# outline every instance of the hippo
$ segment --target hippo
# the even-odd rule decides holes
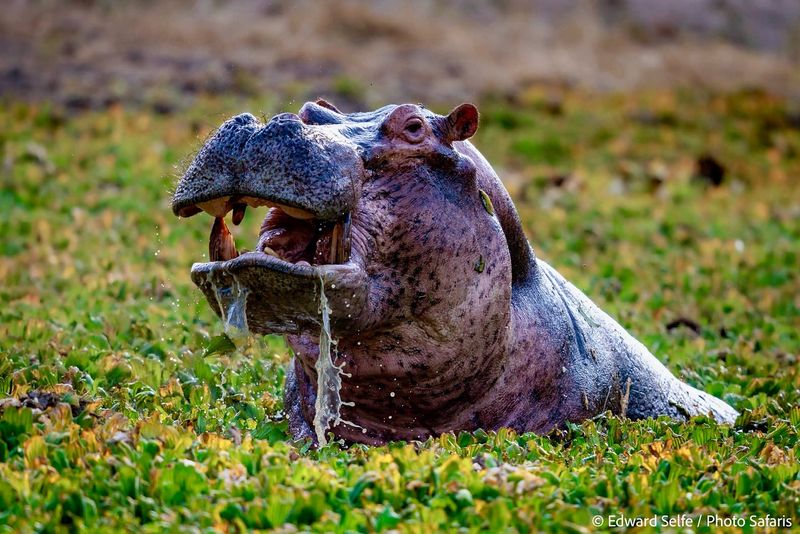
[[[292,437],[322,440],[312,426],[319,408],[317,363],[327,335],[335,341],[330,357],[341,374],[337,385],[340,416],[323,430],[338,440],[378,445],[395,440],[419,440],[453,431],[510,429],[540,434],[608,412],[633,419],[668,416],[681,421],[702,414],[731,425],[739,414],[727,403],[680,381],[636,339],[547,263],[538,258],[527,240],[513,202],[493,168],[469,140],[479,126],[477,106],[464,103],[445,116],[413,104],[389,105],[371,112],[343,113],[325,100],[305,103],[298,113],[280,113],[264,123],[247,113],[229,119],[206,141],[174,189],[172,211],[184,218],[204,211],[214,217],[209,247],[210,262],[193,264],[190,276],[219,316],[227,313],[220,295],[236,287],[250,332],[260,334],[283,333],[294,354],[286,373],[284,401]],[[235,225],[245,216],[246,208],[268,207],[253,251],[239,253],[224,220],[229,212]]]

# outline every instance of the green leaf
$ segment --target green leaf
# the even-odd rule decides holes
[[[399,514],[397,514],[391,506],[387,504],[384,507],[381,513],[377,516],[376,525],[376,530],[380,532],[381,531],[395,528],[399,523],[402,518]]]
[[[485,191],[481,189],[479,193],[482,204],[484,208],[488,214],[493,216],[495,212],[491,199]]]
[[[208,357],[216,354],[227,355],[232,353],[236,350],[236,346],[226,334],[221,334],[210,339],[205,348],[203,356]]]

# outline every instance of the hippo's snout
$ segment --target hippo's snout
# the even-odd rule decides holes
[[[248,289],[247,315],[254,332],[292,332],[315,321],[320,279],[330,283],[332,308],[346,310],[362,297],[363,273],[350,259],[351,213],[360,195],[364,166],[355,145],[336,130],[308,123],[295,113],[280,113],[264,124],[248,112],[228,120],[206,141],[177,185],[172,204],[173,213],[187,218],[204,210],[214,217],[209,244],[209,262],[193,266],[193,278],[218,313],[222,313],[215,290],[234,283]],[[255,252],[239,254],[224,219],[230,211],[235,226],[242,221],[248,206],[269,208],[260,230]]]
[[[179,182],[173,197],[172,207],[175,214],[181,216],[191,216],[203,210],[216,217],[222,217],[235,206],[237,198],[248,198],[247,205],[279,205],[300,209],[319,219],[335,220],[351,210],[356,201],[363,165],[354,145],[336,132],[301,123],[299,115],[284,113],[275,116],[265,125],[252,115],[245,113],[226,121],[201,149]]]
[[[349,215],[357,200],[364,166],[354,145],[334,130],[325,130],[320,126],[306,124],[295,113],[280,113],[265,124],[246,112],[226,121],[203,146],[178,184],[173,199],[173,210],[176,215],[189,217],[203,210],[215,217],[209,247],[211,261],[228,260],[239,256],[224,221],[226,214],[233,210],[233,223],[240,224],[247,207],[269,206],[271,210],[265,220],[259,240],[259,250],[288,261],[315,264],[341,263],[349,258]]]

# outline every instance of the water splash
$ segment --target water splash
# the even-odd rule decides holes
[[[226,334],[234,343],[239,348],[247,344],[250,338],[250,334],[246,314],[247,297],[249,290],[241,285],[236,277],[232,277],[233,281],[232,285],[224,287],[218,287],[213,280],[209,272],[208,280],[214,292],[221,314],[224,325],[224,330]]]
[[[330,309],[325,292],[324,281],[320,275],[320,303],[319,310],[322,316],[322,322],[319,339],[319,355],[315,364],[315,368],[317,376],[317,392],[315,404],[315,416],[313,422],[315,433],[320,447],[327,445],[326,430],[342,423],[360,429],[365,433],[366,429],[354,423],[341,418],[341,406],[354,406],[353,402],[343,402],[340,393],[342,383],[341,376],[351,377],[343,371],[344,362],[340,367],[335,365],[331,356],[331,346],[337,344],[331,339],[330,320]]]
[[[350,377],[351,375],[343,371],[344,362],[341,366],[334,365],[331,347],[337,344],[331,337],[330,320],[330,309],[325,292],[324,280],[320,274],[320,296],[319,311],[322,317],[319,341],[319,355],[315,364],[317,379],[317,392],[315,404],[315,414],[313,425],[319,446],[325,446],[328,442],[326,435],[327,430],[340,424],[344,424],[360,429],[366,434],[366,429],[341,417],[341,406],[355,406],[353,402],[342,401],[340,394],[342,383],[342,376]],[[214,280],[212,273],[208,273],[207,281],[214,293],[225,328],[225,332],[239,350],[244,350],[251,340],[246,313],[248,289],[241,285],[236,277],[232,275],[233,283],[228,286],[218,286]]]

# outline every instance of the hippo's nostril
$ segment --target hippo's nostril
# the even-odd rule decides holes
[[[240,125],[244,125],[252,123],[257,122],[257,120],[252,114],[248,113],[242,113],[233,118],[232,120],[235,124]]]
[[[276,115],[271,119],[271,122],[300,121],[300,117],[296,114],[288,112],[284,112]]]
[[[334,111],[328,108],[312,102],[307,102],[302,107],[299,113],[300,118],[304,123],[312,125],[319,125],[338,124],[342,122],[342,118]]]

